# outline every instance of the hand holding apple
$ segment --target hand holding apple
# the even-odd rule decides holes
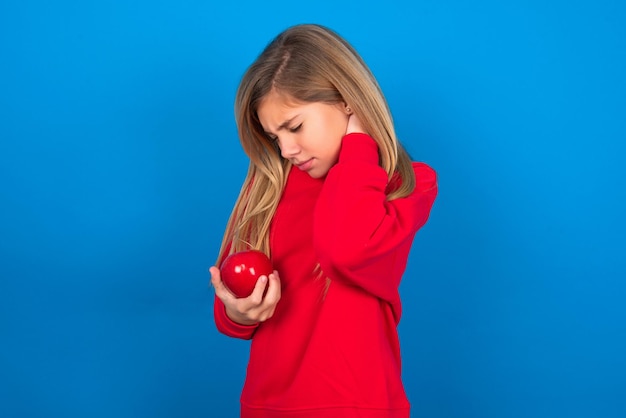
[[[239,298],[228,289],[222,280],[220,271],[217,267],[213,266],[208,269],[211,275],[211,285],[214,289],[216,298],[220,300],[224,306],[226,315],[234,322],[244,325],[254,325],[267,320],[272,317],[281,298],[281,287],[280,278],[278,272],[274,271],[267,277],[263,276],[258,280],[253,292],[250,296],[243,298]]]
[[[248,250],[232,254],[225,258],[220,266],[221,278],[226,287],[238,298],[246,298],[252,293],[260,276],[269,276],[273,271],[273,267],[270,260],[263,252],[255,250]]]

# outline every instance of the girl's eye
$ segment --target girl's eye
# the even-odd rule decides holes
[[[299,131],[301,129],[302,125],[303,124],[299,124],[299,125],[293,128],[290,128],[290,132],[295,133]]]

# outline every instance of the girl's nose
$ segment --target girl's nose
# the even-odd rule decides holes
[[[296,140],[288,135],[284,135],[283,138],[279,139],[279,145],[283,158],[288,159],[294,158],[296,156],[300,153],[301,149],[299,145]]]

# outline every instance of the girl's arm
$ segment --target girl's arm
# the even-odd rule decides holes
[[[387,173],[378,164],[379,158],[377,144],[369,135],[362,133],[348,133],[343,140],[338,162],[329,172],[316,207],[314,231],[314,245],[323,271],[333,280],[339,280],[359,287],[387,301],[395,302],[401,277],[405,269],[409,252],[415,233],[426,222],[437,193],[436,172],[424,163],[413,163],[416,180],[415,191],[408,197],[387,201],[385,191],[388,184]]]

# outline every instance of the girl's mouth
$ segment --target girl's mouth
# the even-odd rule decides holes
[[[312,158],[300,163],[295,165],[301,170],[304,171],[308,171],[311,167],[313,162],[313,158]]]

